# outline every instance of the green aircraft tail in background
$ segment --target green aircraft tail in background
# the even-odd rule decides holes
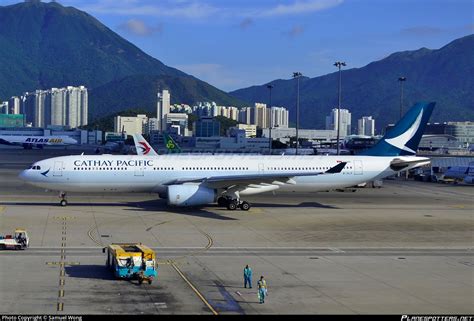
[[[163,133],[163,137],[164,139],[165,145],[169,153],[181,153],[181,149],[178,145],[172,138],[172,137],[167,134],[168,133]]]

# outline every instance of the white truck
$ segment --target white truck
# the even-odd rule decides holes
[[[14,233],[12,237],[12,235],[0,235],[0,250],[10,249],[19,250],[28,248],[29,244],[29,238],[27,233],[26,230],[17,228]]]

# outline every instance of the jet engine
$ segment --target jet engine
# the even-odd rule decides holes
[[[198,185],[169,185],[168,188],[168,204],[172,206],[191,206],[202,205],[211,203],[215,202],[216,198],[216,191],[212,189]]]

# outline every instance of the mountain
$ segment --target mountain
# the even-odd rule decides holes
[[[202,99],[211,100],[224,104],[239,104],[238,100],[190,75],[171,67],[148,55],[88,14],[72,7],[65,7],[55,2],[43,3],[38,0],[32,0],[14,5],[0,7],[0,99],[7,99],[13,95],[19,95],[26,91],[56,87],[84,85],[91,89],[89,109],[92,118],[109,113],[123,105],[114,103],[122,101],[132,101],[134,106],[123,106],[123,108],[135,107],[139,103],[148,108],[156,108],[156,95],[157,87],[152,88],[147,81],[151,78],[164,89],[171,89],[172,100],[187,99],[181,101],[189,103]],[[116,88],[117,84],[126,84],[134,86],[135,90],[124,87]],[[103,101],[103,97],[113,97],[114,104]],[[142,96],[145,91],[155,91],[153,95]],[[189,91],[183,84],[192,84]],[[103,93],[101,89],[109,91]],[[173,96],[179,93],[178,97]]]
[[[171,87],[171,103],[187,103],[212,100],[227,105],[239,106],[243,103],[237,99],[230,96],[226,93],[208,84],[193,77],[180,77],[139,74],[126,77],[95,88],[91,90],[90,95],[89,104],[96,107],[94,114],[95,117],[103,117],[131,107],[138,108],[143,108],[147,110],[156,111],[157,95],[157,88],[165,89]]]
[[[453,41],[440,49],[434,50],[423,48],[413,51],[398,52],[361,68],[346,69],[341,72],[342,82],[342,107],[350,110],[352,114],[352,128],[357,129],[357,119],[371,115],[376,119],[376,126],[379,130],[387,124],[397,121],[399,117],[400,91],[399,77],[404,75],[407,79],[404,83],[404,111],[419,100],[435,101],[437,105],[431,118],[431,122],[474,120],[474,60],[472,54],[474,47],[474,34]],[[302,128],[324,128],[326,115],[338,104],[338,72],[314,78],[300,77],[300,123]],[[272,81],[272,105],[287,107],[290,111],[290,121],[296,123],[296,79],[284,80],[280,79]],[[250,102],[268,102],[269,92],[265,84],[237,90],[230,93],[234,97]]]

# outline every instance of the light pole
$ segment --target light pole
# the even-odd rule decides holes
[[[298,138],[299,138],[298,134],[299,126],[299,79],[302,75],[302,73],[300,72],[293,72],[293,78],[296,78],[297,80],[297,93],[296,112],[296,150],[295,154],[298,155],[298,147],[299,143]]]
[[[346,66],[346,63],[344,62],[339,62],[339,61],[334,63],[334,66],[338,67],[339,71],[339,82],[338,99],[337,126],[337,155],[341,154],[340,153],[340,143],[339,145],[340,137],[340,117],[341,97],[341,68],[342,66]]]
[[[272,109],[271,110],[272,104],[272,98],[271,94],[272,92],[272,88],[274,88],[274,86],[270,84],[268,84],[267,87],[269,90],[269,103],[270,113],[269,132],[269,146],[270,156],[272,153],[272,138],[271,133],[273,120]]]
[[[399,119],[403,118],[402,117],[403,109],[403,84],[407,79],[406,77],[402,76],[403,77],[399,77],[398,80],[400,83],[400,114]]]

